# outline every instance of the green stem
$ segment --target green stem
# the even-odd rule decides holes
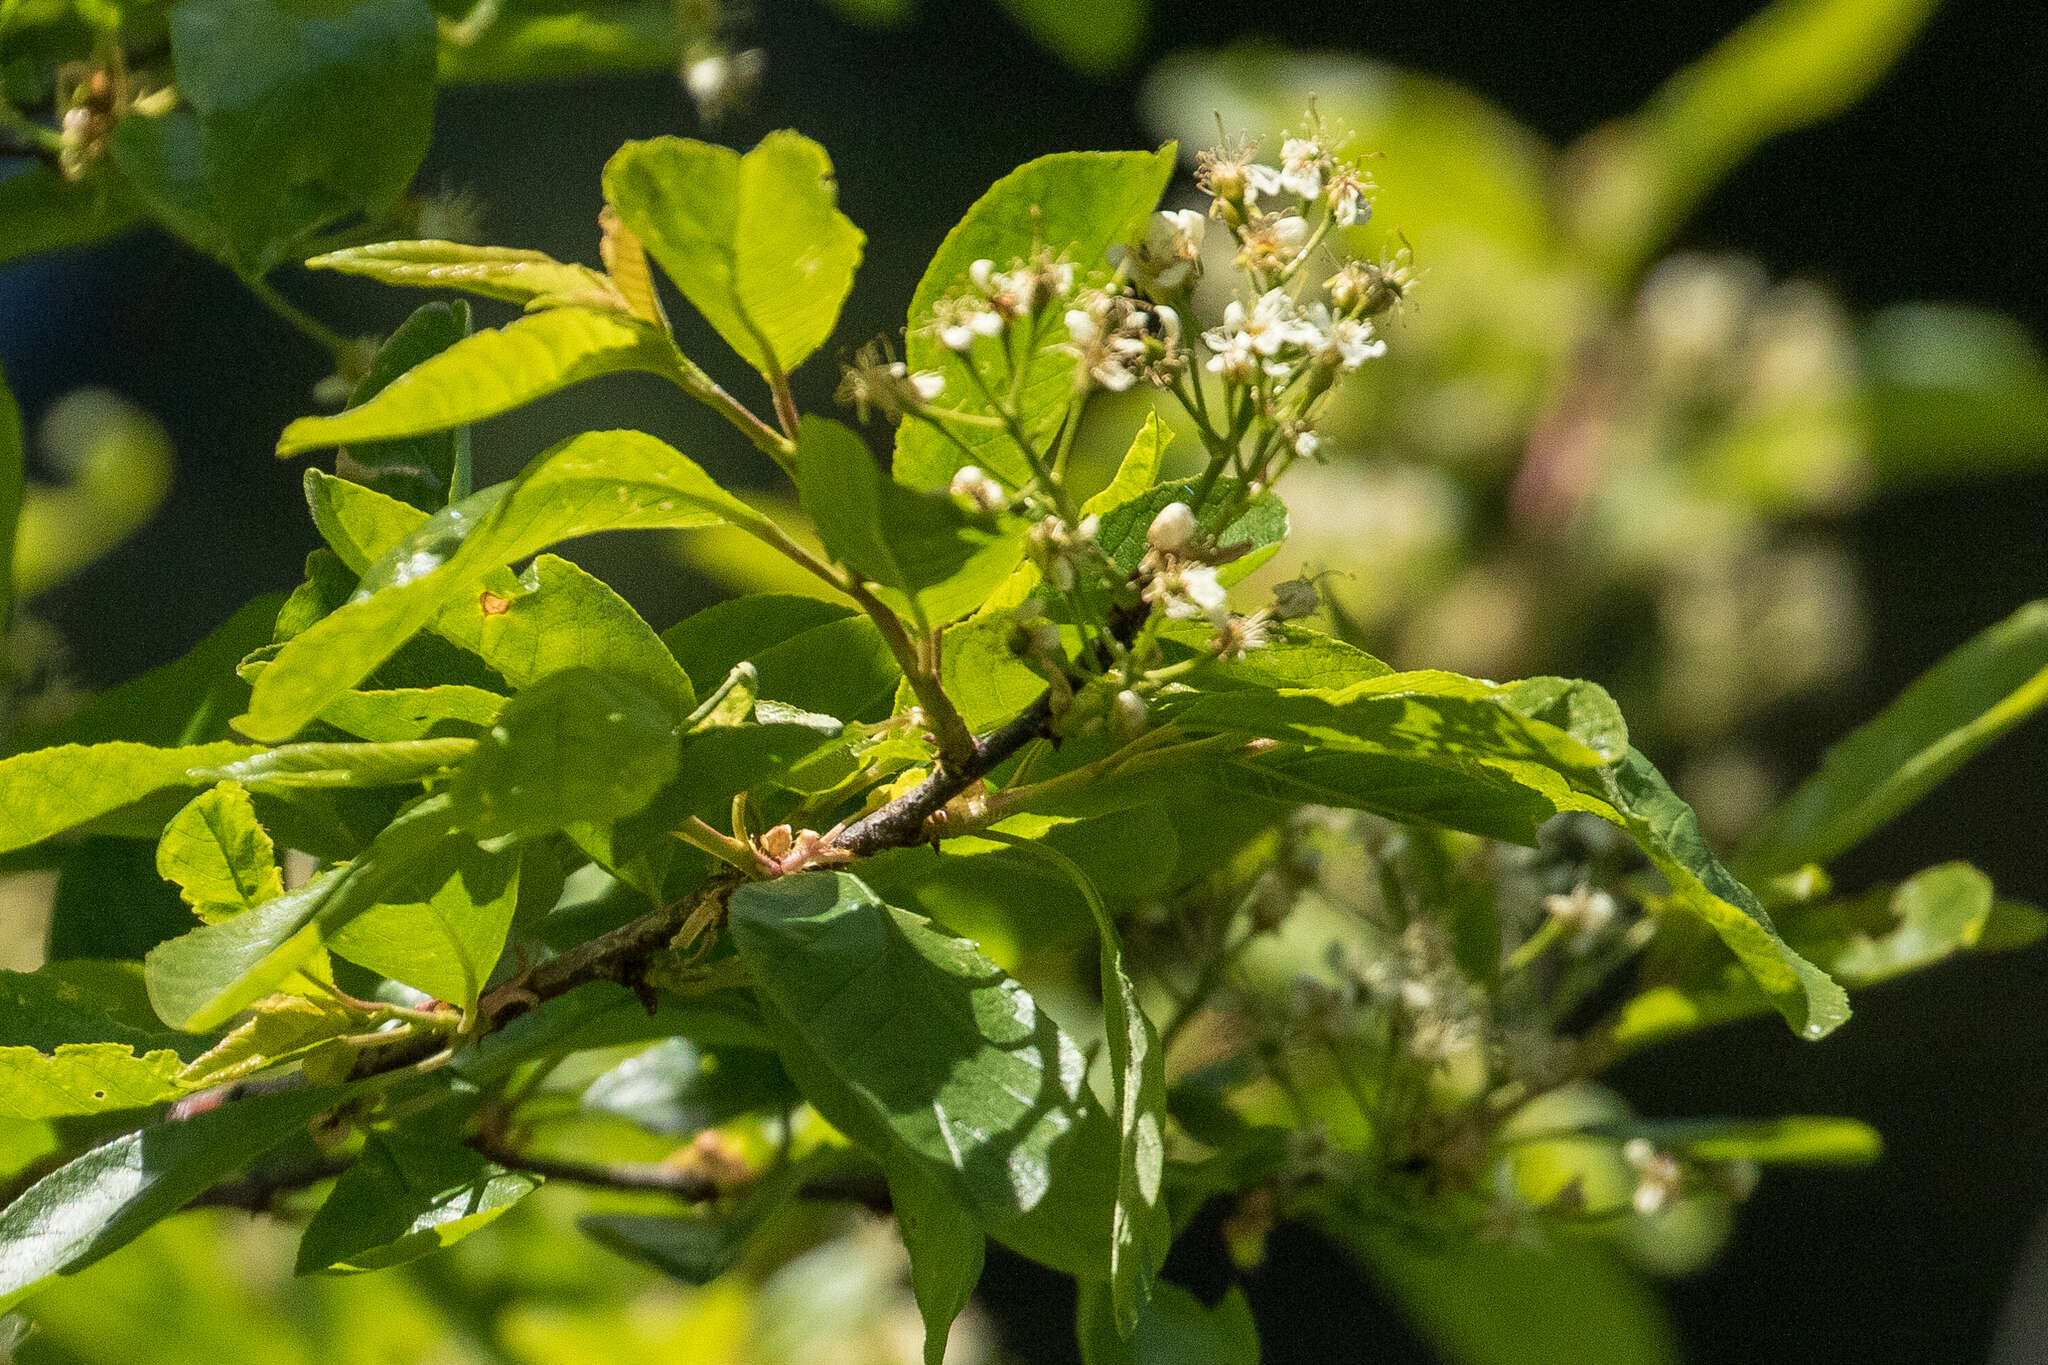
[[[344,371],[355,355],[356,347],[352,341],[282,296],[260,275],[243,275],[243,280],[254,296],[274,313],[328,352],[338,367]]]

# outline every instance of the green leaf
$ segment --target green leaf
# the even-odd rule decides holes
[[[362,483],[403,500],[428,513],[469,494],[471,441],[466,427],[394,441],[357,443],[342,451],[339,463]],[[358,383],[350,398],[349,408],[363,406],[405,374],[472,335],[470,310],[466,302],[428,304],[413,313],[376,352],[367,375]]]
[[[1830,749],[1819,770],[1767,816],[1736,862],[1743,875],[1753,880],[1793,870],[1807,863],[1825,864],[1910,807],[1976,753],[2048,702],[2048,602],[2035,602],[1972,638],[1918,678],[1885,710]]]
[[[172,748],[117,741],[90,745],[72,744],[20,754],[0,761],[0,852],[29,847],[168,788],[211,785],[217,779],[206,772],[261,753],[255,746],[227,742]]]
[[[683,1037],[671,1037],[622,1062],[593,1081],[584,1091],[579,1104],[584,1111],[624,1118],[654,1133],[689,1136],[752,1110],[780,1108],[799,1099],[774,1053],[759,1047],[702,1047]]]
[[[1462,770],[1389,755],[1324,751],[1292,754],[1282,753],[1216,765],[1217,778],[1231,790],[1293,805],[1312,804],[1370,811],[1403,822],[1420,822],[1534,847],[1539,825],[1558,810],[1544,795],[1503,775],[1476,765]]]
[[[986,1236],[972,1213],[949,1187],[912,1158],[898,1156],[888,1167],[889,1192],[897,1226],[910,1258],[910,1283],[925,1326],[924,1365],[943,1365],[952,1323],[969,1301],[981,1275],[986,1255]]]
[[[1164,451],[1174,437],[1173,430],[1161,421],[1157,412],[1150,412],[1127,450],[1110,482],[1082,505],[1082,515],[1103,514],[1137,498],[1151,488],[1158,479]]]
[[[1355,1253],[1442,1358],[1464,1365],[1678,1365],[1678,1336],[1654,1290],[1601,1242],[1562,1234],[1544,1248],[1529,1248],[1506,1241],[1484,1242],[1455,1232],[1426,1244],[1411,1235],[1348,1218],[1326,1217],[1320,1223],[1328,1234]]]
[[[487,852],[466,840],[455,840],[453,849],[403,875],[379,894],[378,903],[322,934],[327,947],[335,954],[470,1013],[504,948],[518,899],[520,860],[518,850]]]
[[[583,668],[550,674],[507,704],[490,734],[458,775],[451,792],[471,830],[484,839],[510,834],[528,837],[552,832],[578,822],[606,824],[640,811],[676,773],[679,762],[675,719],[663,703],[633,683]]]
[[[662,640],[691,679],[723,678],[740,662],[753,660],[764,650],[813,628],[853,616],[852,610],[845,606],[794,594],[754,594],[721,602],[705,609],[662,632]]]
[[[1883,309],[1868,323],[1864,342],[1871,463],[1891,488],[1958,479],[1975,479],[2036,468],[2048,454],[2048,359],[2022,322],[2004,314],[1959,304],[1914,302]]]
[[[150,999],[159,1016],[174,1027],[196,1032],[216,1027],[281,984],[319,949],[322,937],[381,901],[387,891],[422,865],[437,859],[456,835],[450,799],[438,795],[419,802],[390,823],[356,859],[251,910],[200,928],[151,950],[144,966]]]
[[[814,417],[804,420],[797,440],[796,473],[803,508],[829,553],[883,589],[885,600],[928,625],[939,625],[973,611],[1022,559],[1022,534],[1000,532],[989,518],[971,515],[947,494],[916,492],[888,478],[859,436],[839,423]]]
[[[603,179],[606,199],[684,295],[734,350],[765,375],[791,371],[830,337],[861,257],[865,236],[837,208],[831,161],[822,147],[792,131],[772,132],[744,156],[725,148],[678,137],[627,143],[607,164]]]
[[[193,766],[187,775],[195,782],[233,781],[259,791],[404,785],[432,778],[464,762],[477,747],[478,740],[455,736],[374,743],[316,742],[286,745],[225,762]]]
[[[1770,138],[1832,118],[1861,100],[1915,38],[1939,0],[1776,0],[1659,89],[1639,113],[1595,133],[1582,145],[1569,208],[1583,245],[1607,258],[1616,277],[1626,276],[1650,256],[1724,176]]]
[[[1634,749],[1607,774],[1610,798],[1621,823],[1671,885],[1671,901],[1703,919],[1735,955],[1756,984],[1796,1031],[1809,1040],[1823,1037],[1848,1019],[1850,1011],[1845,991],[1822,970],[1785,944],[1756,897],[1719,862],[1700,829],[1696,814],[1677,795],[1649,761]]]
[[[140,216],[141,208],[114,173],[90,175],[79,181],[70,180],[57,167],[39,164],[0,179],[0,263],[44,251],[84,244],[126,229]]]
[[[120,740],[167,747],[205,743],[225,736],[228,721],[245,705],[250,691],[235,669],[243,657],[270,641],[282,599],[268,594],[244,605],[184,656],[96,696],[78,713],[52,731],[31,736],[35,748],[65,743],[90,744]]]
[[[1255,1322],[1241,1290],[1234,1285],[1214,1307],[1205,1306],[1188,1290],[1170,1283],[1160,1284],[1129,1334],[1119,1332],[1109,1294],[1100,1284],[1082,1283],[1077,1306],[1077,1331],[1083,1365],[1178,1365],[1200,1361],[1204,1365],[1259,1365],[1260,1343]]]
[[[1882,1140],[1876,1131],[1860,1120],[1835,1117],[1797,1116],[1759,1120],[1719,1119],[1637,1120],[1601,1125],[1585,1130],[1622,1141],[1641,1137],[1661,1148],[1703,1162],[1750,1161],[1769,1164],[1848,1166],[1868,1165],[1882,1155]]]
[[[901,678],[901,670],[877,627],[866,616],[853,616],[812,627],[759,651],[750,662],[755,671],[757,691],[760,699],[850,721],[877,720],[886,715]]]
[[[966,942],[942,935],[921,918],[880,903],[859,879],[847,873],[809,872],[741,886],[730,899],[729,928],[786,1065],[809,1101],[833,1124],[880,1155],[916,1161],[975,1212],[988,1232],[1023,1254],[1070,1273],[1107,1279],[1117,1163],[1115,1131],[1085,1086],[1085,1062],[1077,1046],[1014,981]]]
[[[1109,76],[1127,67],[1141,53],[1150,6],[1143,0],[1108,0],[1079,7],[1065,0],[1003,0],[1004,8],[1040,42],[1062,60],[1081,71],[1097,77]]]
[[[577,1220],[578,1229],[606,1248],[694,1286],[705,1286],[737,1265],[751,1241],[770,1217],[793,1197],[810,1169],[807,1162],[784,1162],[759,1180],[731,1208],[678,1216],[584,1215]]]
[[[329,997],[277,994],[255,1002],[250,1017],[178,1073],[178,1083],[190,1089],[233,1081],[296,1057],[335,1038],[367,1032],[372,1024],[363,1014]]]
[[[582,265],[563,263],[539,251],[431,240],[395,241],[343,249],[307,259],[307,268],[331,270],[394,285],[457,289],[479,296],[519,304],[530,312],[561,305],[625,311],[623,300],[607,274]]]
[[[444,28],[440,68],[444,82],[521,82],[640,71],[674,71],[681,56],[677,16],[670,0],[638,0],[604,9],[530,13],[499,12],[480,31],[463,26]]]
[[[0,631],[5,631],[11,623],[14,600],[13,560],[16,536],[25,484],[26,454],[19,409],[5,378],[4,370],[0,370]]]
[[[657,439],[633,432],[599,432],[574,437],[538,457],[516,481],[488,489],[430,519],[373,567],[358,598],[287,642],[256,684],[248,713],[236,723],[245,734],[285,739],[378,667],[405,641],[465,594],[475,592],[491,571],[561,540],[605,530],[698,527],[726,519],[743,526],[762,525],[760,516],[718,487],[699,467]]]
[[[542,1183],[538,1176],[506,1170],[466,1147],[440,1137],[392,1130],[372,1133],[356,1163],[336,1181],[333,1191],[307,1226],[300,1243],[296,1267],[298,1274],[362,1272],[396,1265],[441,1250],[487,1225]]]
[[[1073,263],[1083,277],[1104,271],[1109,247],[1133,238],[1145,217],[1154,210],[1174,168],[1173,147],[1156,152],[1060,153],[1032,160],[996,183],[947,236],[912,295],[905,354],[910,371],[937,370],[946,377],[947,405],[977,416],[994,412],[960,358],[943,347],[926,325],[935,302],[966,278],[973,261],[990,258],[1001,268],[1041,246]],[[975,463],[1011,487],[1023,486],[1032,477],[1029,465],[1006,432],[969,425],[958,430],[971,456],[927,423],[906,422],[899,429],[893,476],[912,489],[942,488],[961,465]],[[1061,327],[1040,327],[1040,342],[1028,357],[1017,412],[1028,437],[1042,452],[1073,394],[1073,362]]]
[[[395,545],[418,532],[431,514],[392,495],[311,467],[304,473],[304,492],[312,517],[324,540],[352,574],[359,577],[371,570]]]
[[[162,1049],[138,1055],[129,1045],[116,1043],[65,1043],[47,1054],[26,1046],[0,1046],[0,1118],[45,1119],[143,1107],[183,1093],[176,1079],[185,1064],[177,1053]]]
[[[525,688],[552,674],[571,668],[588,668],[627,679],[661,701],[679,718],[689,715],[696,703],[692,681],[649,625],[610,587],[568,560],[544,553],[518,578],[518,593],[492,599],[475,618],[476,639],[461,639],[516,688]],[[444,616],[443,634],[467,633],[448,629]]]
[[[501,328],[479,331],[415,366],[364,403],[333,416],[298,418],[285,429],[276,448],[281,456],[327,447],[414,438],[466,425],[515,409],[555,391],[600,375],[637,370],[665,373],[670,368],[672,347],[664,335],[626,315],[567,306],[524,316]]]
[[[183,900],[208,922],[240,912],[282,894],[284,888],[271,838],[260,824],[248,792],[235,782],[224,782],[195,798],[167,824],[157,849],[156,866],[160,876],[178,886]]]
[[[435,19],[425,0],[357,0],[352,5],[309,8],[282,0],[184,0],[167,15],[178,106],[158,115],[123,117],[111,142],[113,159],[131,185],[166,223],[200,249],[258,275],[296,254],[298,244],[315,231],[354,213],[388,215],[405,191],[427,148],[433,106]]]
[[[506,703],[505,695],[473,686],[451,684],[435,687],[343,692],[319,714],[322,721],[366,741],[379,744],[431,738],[471,737],[489,726]]]
[[[1196,697],[1171,712],[1175,720],[1195,732],[1242,731],[1311,748],[1415,759],[1457,769],[1487,768],[1531,788],[1563,809],[1578,808],[1574,789],[1602,790],[1604,757],[1562,730],[1520,714],[1502,689],[1451,673],[1388,673],[1333,690],[1288,688],[1273,690],[1245,688]]]
[[[0,1212],[0,1310],[15,1304],[53,1275],[74,1272],[120,1248],[234,1171],[297,1132],[311,1119],[348,1097],[348,1090],[300,1090],[245,1098],[181,1121],[156,1124],[96,1147],[42,1178]]]
[[[175,1079],[194,1040],[165,1032],[149,1017],[144,1028],[115,1018],[106,1007],[107,985],[94,974],[81,981],[64,980],[45,971],[33,974],[0,972],[0,1118],[42,1119],[144,1106],[181,1093]]]
[[[991,830],[982,834],[1051,861],[1082,892],[1098,931],[1099,985],[1104,1007],[1106,1039],[1119,1141],[1117,1194],[1110,1246],[1112,1306],[1119,1335],[1130,1336],[1171,1244],[1172,1225],[1163,1196],[1166,1096],[1162,1046],[1125,969],[1120,938],[1113,918],[1089,875],[1075,862],[1049,843]]]

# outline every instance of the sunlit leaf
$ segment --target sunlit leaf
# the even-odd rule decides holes
[[[123,1246],[224,1177],[302,1128],[310,1119],[346,1098],[348,1091],[299,1090],[244,1099],[182,1121],[155,1124],[98,1146],[42,1178],[0,1212],[0,1309],[13,1305],[52,1275],[76,1271]]]
[[[697,465],[656,439],[633,432],[602,432],[576,436],[538,457],[519,478],[444,510],[390,550],[364,577],[364,594],[289,641],[257,682],[248,713],[237,723],[242,732],[281,739],[295,732],[341,693],[355,686],[409,638],[466,593],[474,592],[492,570],[545,548],[553,542],[603,530],[700,527],[725,518],[741,525],[761,525],[759,515],[717,486]],[[538,314],[534,321],[565,314]]]
[[[739,887],[729,910],[734,945],[750,970],[778,1049],[805,1097],[839,1128],[878,1153],[916,1160],[973,1210],[990,1234],[1024,1254],[1071,1273],[1106,1278],[1117,1165],[1115,1129],[1086,1088],[1082,1053],[1023,989],[964,941],[946,937],[920,918],[882,904],[851,874],[808,872]]]
[[[607,200],[694,307],[749,364],[770,375],[794,369],[830,336],[860,260],[865,236],[838,210],[830,160],[822,147],[796,133],[773,132],[743,156],[729,149],[688,139],[664,138],[626,144],[609,162],[603,175]]]
[[[804,507],[829,553],[887,591],[885,600],[933,626],[972,612],[1015,567],[1024,552],[1021,530],[1002,531],[987,517],[967,513],[950,495],[915,491],[887,477],[859,435],[831,420],[808,417],[801,428],[797,445],[797,477]]]
[[[157,849],[156,866],[161,876],[179,886],[181,897],[208,921],[243,911],[283,893],[284,888],[273,842],[261,825],[246,790],[233,782],[224,782],[193,799],[166,827]]]
[[[1807,863],[1825,864],[1914,804],[1971,757],[2048,701],[2048,602],[2036,602],[1974,637],[1921,676],[1881,713],[1831,748],[1818,771],[1767,816],[1738,859],[1737,868],[1752,879],[1789,871]]]
[[[1156,153],[1060,153],[1033,160],[996,183],[946,237],[912,296],[906,342],[907,364],[912,371],[937,370],[946,377],[945,405],[981,417],[993,411],[959,358],[941,345],[927,325],[933,304],[965,279],[973,261],[990,258],[1000,269],[1042,247],[1074,264],[1083,277],[1106,269],[1108,248],[1132,238],[1145,216],[1155,208],[1174,167],[1172,147]],[[973,455],[969,456],[926,422],[905,422],[899,430],[893,476],[914,490],[942,488],[961,465],[974,462],[1013,489],[1028,483],[1032,470],[1010,435],[998,429],[966,425],[956,431]],[[1041,455],[1073,392],[1073,362],[1062,326],[1044,325],[1029,355],[1017,405],[1022,427]],[[992,359],[995,341],[983,345]]]
[[[330,417],[301,417],[286,428],[276,448],[281,456],[327,447],[412,438],[485,420],[568,386],[604,374],[634,370],[665,372],[671,365],[671,343],[644,324],[623,314],[564,306],[524,316],[501,328],[479,331],[417,365],[362,404]]]
[[[343,1174],[301,1238],[297,1267],[298,1274],[359,1272],[393,1266],[442,1249],[487,1225],[541,1184],[540,1177],[507,1170],[446,1137],[395,1130],[371,1134],[356,1164]]]
[[[529,311],[552,307],[624,308],[623,301],[605,274],[582,265],[560,262],[540,251],[416,239],[347,248],[308,259],[307,267],[369,278],[386,284],[453,289],[521,305]]]
[[[458,775],[452,793],[470,828],[481,837],[546,834],[578,822],[606,824],[640,810],[676,774],[678,762],[675,717],[661,701],[628,681],[583,668],[550,674],[513,699],[500,714],[492,731]]]

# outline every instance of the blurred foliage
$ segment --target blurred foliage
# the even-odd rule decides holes
[[[1644,109],[1556,150],[1474,95],[1428,76],[1340,54],[1294,54],[1254,47],[1171,57],[1149,77],[1143,104],[1160,132],[1203,146],[1221,123],[1274,139],[1309,97],[1353,149],[1378,154],[1376,220],[1355,231],[1360,249],[1414,261],[1413,305],[1389,331],[1397,344],[1329,425],[1323,469],[1300,471],[1295,545],[1271,573],[1317,572],[1355,639],[1397,662],[1425,660],[1491,676],[1593,671],[1611,685],[1643,740],[1692,754],[1678,778],[1721,837],[1738,836],[1784,780],[1748,743],[1756,721],[1849,675],[1863,655],[1865,595],[1837,528],[1868,501],[1931,483],[2017,472],[2048,460],[2048,361],[2018,323],[1983,310],[1934,302],[1894,306],[1860,321],[1817,284],[1772,279],[1737,255],[1659,254],[1723,176],[1765,139],[1834,115],[1872,86],[1933,9],[1923,0],[1790,0],[1771,7],[1653,95]]]

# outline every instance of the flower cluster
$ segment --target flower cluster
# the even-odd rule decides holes
[[[1077,279],[1074,265],[1041,250],[1029,259],[1013,261],[1008,268],[999,270],[991,259],[977,259],[969,268],[967,290],[946,296],[935,305],[931,327],[943,347],[963,356],[971,352],[977,339],[1002,336],[1013,323],[1031,320],[1048,306],[1072,294]]]
[[[1148,309],[1127,295],[1091,289],[1064,314],[1071,347],[1079,363],[1079,380],[1113,392],[1125,392],[1142,379],[1161,388],[1170,382],[1184,361],[1179,316],[1174,308],[1160,303]]]

